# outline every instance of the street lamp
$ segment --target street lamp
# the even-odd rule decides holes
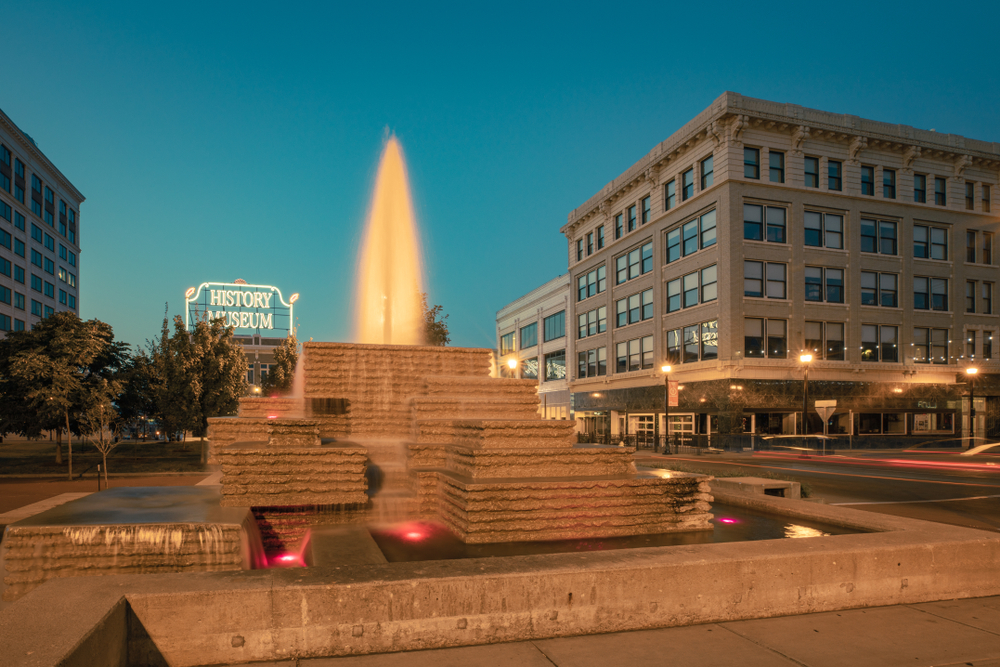
[[[970,448],[975,447],[975,416],[974,393],[974,386],[975,378],[978,372],[978,368],[974,367],[967,367],[965,371],[969,380],[970,386],[970,403],[969,420],[970,426],[969,430],[970,436]]]
[[[669,436],[670,432],[669,419],[669,405],[670,401],[669,392],[669,374],[671,370],[671,365],[661,365],[661,371],[664,375],[665,381],[664,408],[665,417],[664,438],[665,445],[664,449],[665,453],[669,451]]]
[[[512,358],[508,360],[507,364],[510,369],[512,377],[516,378],[516,374],[515,372],[518,364],[518,360],[516,358]]]
[[[802,364],[804,369],[803,384],[803,413],[801,435],[807,435],[808,403],[808,380],[809,364],[813,359],[812,354],[802,354],[799,359]]]

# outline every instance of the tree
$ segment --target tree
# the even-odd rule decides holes
[[[93,443],[101,454],[105,481],[105,489],[109,488],[108,477],[107,455],[118,445],[122,422],[120,414],[115,407],[115,400],[121,396],[122,383],[117,380],[109,380],[101,378],[95,384],[91,394],[94,400],[91,406],[80,417],[81,426],[84,433],[94,438]]]
[[[143,420],[156,413],[156,405],[154,387],[156,377],[152,359],[145,351],[140,350],[135,354],[129,357],[120,374],[121,390],[116,401],[123,428],[134,425],[137,420]]]
[[[189,332],[180,316],[175,316],[171,336],[168,319],[165,315],[160,336],[151,346],[154,373],[153,390],[157,415],[170,437],[175,432],[189,430],[202,439],[207,432],[207,418],[236,414],[239,398],[247,392],[246,368],[247,361],[241,344],[233,338],[233,327],[226,327],[222,318],[211,321],[204,319],[196,321],[193,331]]]
[[[275,349],[273,354],[274,358],[273,363],[269,366],[268,373],[261,381],[261,394],[269,396],[292,393],[295,369],[299,359],[298,344],[295,330],[293,329],[285,340]]]
[[[444,309],[440,304],[428,309],[427,293],[421,293],[421,304],[424,320],[425,339],[427,345],[442,346],[446,346],[450,341],[450,337],[447,322],[448,315],[442,315]]]
[[[37,323],[31,331],[11,332],[0,343],[0,432],[14,432],[28,436],[39,436],[44,429],[57,431],[57,463],[61,463],[61,432],[65,428],[68,444],[68,473],[72,480],[72,457],[71,432],[81,433],[80,417],[97,401],[94,391],[105,381],[113,380],[127,357],[128,345],[114,341],[112,327],[98,320],[82,321],[73,312],[60,312],[52,315]]]

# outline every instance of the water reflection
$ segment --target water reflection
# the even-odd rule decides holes
[[[785,538],[802,538],[827,536],[831,534],[818,529],[800,525],[790,524],[785,526]]]

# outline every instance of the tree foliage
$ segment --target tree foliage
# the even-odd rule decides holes
[[[193,332],[188,331],[181,316],[175,316],[171,335],[168,317],[164,316],[160,337],[151,345],[154,376],[153,394],[157,416],[169,436],[190,429],[195,436],[202,437],[207,433],[208,418],[235,414],[238,408],[238,401],[247,391],[246,369],[247,363],[242,346],[233,336],[233,328],[225,326],[222,319],[196,321]]]
[[[293,388],[294,372],[299,358],[298,343],[294,328],[285,340],[274,351],[273,355],[274,359],[268,370],[268,374],[261,381],[261,391],[263,395],[269,396],[292,393]]]
[[[436,305],[430,308],[428,306],[427,293],[421,293],[421,305],[424,319],[425,339],[427,345],[442,346],[446,346],[450,341],[449,329],[446,321],[449,316],[443,313],[443,307],[440,305]]]
[[[74,313],[66,311],[54,314],[38,322],[30,331],[10,332],[0,343],[0,432],[36,437],[44,430],[67,431],[82,435],[89,431],[84,416],[100,398],[105,385],[116,383],[116,377],[128,359],[128,345],[114,341],[112,326],[98,320],[81,321]],[[69,473],[72,478],[72,446],[69,450]],[[57,463],[61,458],[61,444],[57,439]]]

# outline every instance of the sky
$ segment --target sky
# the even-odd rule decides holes
[[[568,214],[702,110],[724,91],[1000,142],[1000,99],[995,42],[1000,3],[672,3],[445,3],[65,2],[0,0],[4,67],[0,69],[0,106],[87,198],[81,207],[80,312],[112,324],[119,339],[138,346],[157,335],[165,312],[182,314],[185,288],[209,281],[269,284],[301,295],[295,310],[300,339],[350,341],[354,260],[386,131],[400,138],[406,157],[425,256],[426,286],[430,303],[444,306],[454,346],[495,347],[495,314],[498,309],[567,270],[567,245],[559,230]]]

